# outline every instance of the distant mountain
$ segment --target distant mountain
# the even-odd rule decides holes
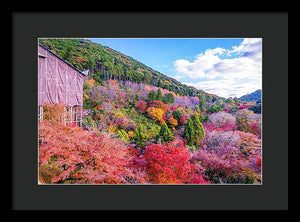
[[[91,73],[90,77],[98,81],[111,79],[135,82],[149,84],[170,90],[181,96],[196,96],[202,93],[214,100],[225,98],[199,90],[194,87],[185,85],[173,78],[163,74],[147,66],[136,60],[109,47],[84,39],[54,39],[39,39],[39,43],[47,48],[81,71],[89,69]]]
[[[239,100],[247,102],[255,102],[259,100],[260,98],[261,100],[261,90],[259,90],[261,89],[257,90],[254,92],[240,97]]]

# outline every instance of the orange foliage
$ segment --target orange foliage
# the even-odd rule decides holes
[[[150,107],[146,110],[147,113],[153,120],[158,121],[161,123],[165,121],[163,119],[164,111],[164,110],[160,108]]]
[[[88,80],[86,80],[86,84],[90,87],[94,87],[96,83],[94,79],[92,78]]]
[[[73,60],[79,63],[88,61],[83,57],[72,56]]]
[[[129,131],[128,133],[128,137],[132,137],[134,133],[133,131]]]
[[[150,91],[151,90],[150,86],[146,85],[145,84],[145,89],[146,91]]]
[[[52,105],[48,103],[46,103],[43,107],[43,119],[46,120],[50,120],[52,123],[61,122],[65,119],[63,118],[67,118],[67,113],[65,113],[64,106],[65,105],[58,104]]]
[[[167,112],[169,108],[168,107],[167,105],[160,100],[154,100],[150,102],[149,102],[148,106],[151,107],[159,108],[163,110],[165,112]]]
[[[172,130],[174,130],[175,132],[175,128],[178,124],[178,122],[175,118],[171,117],[170,117],[168,121],[172,126]]]
[[[119,86],[116,80],[109,80],[108,82],[109,86],[111,86],[115,88],[119,88]]]
[[[117,129],[115,125],[110,124],[110,125],[107,131],[109,132],[107,133],[116,133]]]

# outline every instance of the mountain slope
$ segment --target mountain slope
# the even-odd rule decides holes
[[[257,90],[254,92],[240,97],[239,100],[243,101],[254,102],[259,100],[260,98],[261,100],[261,90]]]
[[[39,43],[43,45],[81,71],[88,69],[91,71],[91,77],[100,82],[103,80],[111,79],[122,80],[127,80],[139,83],[151,84],[155,86],[167,89],[174,92],[179,95],[192,96],[196,96],[202,93],[214,100],[223,98],[216,95],[210,94],[192,87],[181,83],[175,79],[158,72],[138,61],[115,50],[97,43],[94,43],[89,40],[81,39],[39,39]]]

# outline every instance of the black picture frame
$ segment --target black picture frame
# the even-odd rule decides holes
[[[289,210],[289,200],[288,180],[291,180],[288,169],[288,158],[292,151],[288,143],[289,130],[288,119],[288,80],[290,73],[288,43],[288,12],[177,12],[76,12],[72,13],[52,12],[37,13],[31,12],[12,12],[12,19],[12,115],[13,119],[12,126],[12,210],[19,210]],[[225,38],[246,37],[254,37],[263,38],[263,185],[228,185],[224,186],[214,185],[205,186],[199,185],[186,186],[182,185],[103,185],[41,186],[37,184],[37,46],[37,40],[41,37],[176,37],[193,37],[206,38],[221,37]]]

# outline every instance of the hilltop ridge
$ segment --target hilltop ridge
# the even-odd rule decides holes
[[[246,101],[249,102],[255,102],[259,100],[260,98],[261,100],[261,91],[263,91],[259,89],[255,91],[251,93],[250,93],[242,96],[238,99],[244,102]]]

